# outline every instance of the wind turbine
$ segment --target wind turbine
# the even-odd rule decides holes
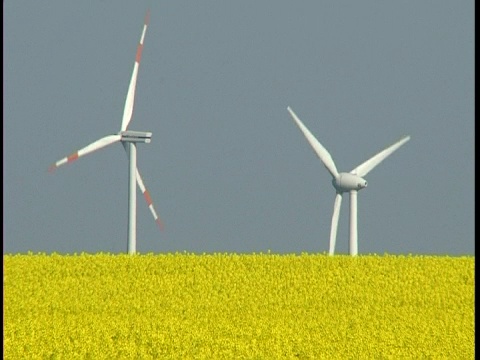
[[[129,159],[128,216],[128,241],[127,250],[129,254],[135,254],[136,250],[136,185],[137,183],[157,224],[162,231],[163,225],[155,210],[149,193],[145,186],[137,167],[136,148],[136,143],[151,143],[152,132],[136,131],[126,130],[132,118],[134,103],[136,84],[146,31],[149,21],[149,11],[147,11],[141,36],[137,49],[134,66],[126,98],[121,127],[119,132],[116,134],[105,136],[68,156],[56,162],[50,166],[49,171],[52,172],[60,166],[74,161],[83,156],[108,146],[117,142],[121,142],[126,152]]]
[[[386,158],[408,141],[411,136],[405,136],[390,146],[381,151],[349,172],[338,172],[335,164],[330,154],[305,126],[289,106],[287,109],[291,116],[304,135],[305,137],[332,177],[332,183],[336,191],[336,195],[334,203],[334,207],[331,224],[331,228],[329,248],[329,255],[333,255],[335,247],[337,230],[341,204],[342,196],[344,192],[350,192],[350,230],[349,251],[350,255],[356,256],[358,252],[357,221],[357,192],[362,189],[367,187],[367,182],[363,177],[365,176]]]

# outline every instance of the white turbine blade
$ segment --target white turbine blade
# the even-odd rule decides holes
[[[408,141],[410,140],[410,136],[404,136],[398,141],[392,145],[388,147],[360,165],[354,169],[349,173],[355,174],[361,177],[365,176],[386,158]]]
[[[121,131],[125,131],[127,128],[132,117],[133,111],[135,94],[136,84],[138,73],[143,47],[144,40],[147,28],[149,21],[149,10],[146,15],[143,29],[139,44],[137,48],[137,51],[133,70],[131,80],[129,86],[125,104],[123,116],[122,120]]]
[[[336,178],[338,176],[338,172],[335,164],[330,154],[323,146],[311,133],[301,121],[289,106],[287,109],[295,122],[302,132],[309,143],[332,176],[332,177]]]
[[[146,188],[137,166],[136,173],[136,178],[137,184],[145,198],[147,205],[151,212],[153,216],[155,221],[160,229],[161,230],[165,229],[163,223],[157,214],[154,207],[150,194]],[[126,143],[122,143],[126,152],[128,158],[128,146]]]
[[[334,207],[331,224],[330,242],[329,251],[329,255],[334,255],[334,252],[336,243],[336,239],[338,224],[339,216],[341,207],[342,195],[341,193],[337,193],[335,199],[334,203]]]
[[[95,151],[114,143],[120,141],[122,135],[109,135],[98,140],[94,142],[72,154],[58,161],[49,167],[49,171],[52,172],[61,165],[72,162],[76,160],[80,157],[88,154]]]

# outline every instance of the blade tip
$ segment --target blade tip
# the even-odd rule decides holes
[[[147,9],[146,15],[145,18],[145,25],[148,25],[150,20],[150,9]]]
[[[48,172],[51,173],[55,172],[56,168],[57,168],[55,164],[51,165],[48,169]]]
[[[164,225],[159,218],[158,220],[157,218],[156,222],[160,230],[163,231],[164,229]]]

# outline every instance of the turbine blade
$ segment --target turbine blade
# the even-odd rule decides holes
[[[329,255],[334,255],[334,252],[336,243],[336,239],[338,224],[339,216],[341,207],[342,195],[341,193],[337,193],[335,199],[334,203],[334,207],[331,224],[330,242],[329,251]]]
[[[408,141],[410,140],[410,136],[404,136],[399,140],[395,143],[378,153],[368,160],[358,166],[349,173],[355,174],[361,177],[365,176],[386,158]]]
[[[143,45],[146,32],[149,21],[149,17],[150,13],[147,11],[145,18],[144,26],[138,46],[133,70],[127,94],[124,110],[123,116],[122,120],[121,131],[125,131],[127,128],[132,117],[134,104],[135,92],[139,66],[143,49]]]
[[[311,133],[301,121],[289,106],[287,108],[292,118],[300,129],[311,146],[324,165],[330,173],[334,178],[338,177],[338,172],[335,164],[330,154],[323,146]]]
[[[52,172],[61,165],[72,162],[76,160],[80,157],[88,154],[95,151],[114,143],[120,141],[122,135],[108,135],[94,142],[72,154],[56,162],[49,167],[49,172]]]
[[[136,178],[137,184],[141,191],[147,203],[147,205],[151,212],[155,221],[160,229],[161,230],[165,229],[164,228],[164,224],[163,223],[157,214],[154,207],[150,194],[146,188],[137,166],[136,173]],[[123,142],[124,143],[122,143],[126,152],[128,158],[128,149],[127,144]]]
[[[137,183],[146,201],[147,205],[151,212],[155,221],[160,229],[161,230],[165,229],[163,223],[159,217],[156,212],[150,195],[144,184],[139,172],[138,168],[137,167],[136,175]]]

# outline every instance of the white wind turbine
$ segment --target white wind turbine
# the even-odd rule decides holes
[[[129,158],[129,194],[128,198],[129,206],[128,214],[129,218],[128,225],[128,241],[127,250],[130,255],[136,253],[136,185],[137,183],[144,196],[148,206],[158,226],[163,230],[163,225],[155,210],[149,193],[144,184],[137,167],[136,162],[136,143],[150,143],[152,134],[151,132],[128,131],[127,128],[131,120],[133,112],[136,84],[143,47],[144,40],[149,20],[149,11],[147,11],[141,37],[137,49],[134,66],[126,98],[121,127],[120,131],[116,134],[106,136],[92,143],[72,154],[58,161],[51,166],[48,171],[52,172],[61,165],[72,162],[83,156],[117,142],[121,142]]]
[[[331,228],[329,248],[329,255],[333,255],[335,248],[337,229],[343,192],[350,192],[350,230],[349,253],[354,256],[358,254],[357,221],[357,192],[367,186],[367,181],[362,178],[366,175],[386,158],[408,141],[411,136],[405,136],[390,146],[375,155],[349,172],[338,172],[335,164],[330,154],[305,126],[289,106],[287,109],[295,122],[302,132],[309,143],[332,176],[332,184],[336,190],[336,194],[331,224]]]

